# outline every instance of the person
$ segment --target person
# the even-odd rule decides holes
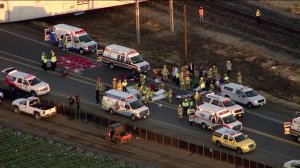
[[[212,83],[214,82],[211,82],[209,88],[209,90],[214,92],[215,88],[214,84]]]
[[[182,90],[186,90],[185,85],[185,81],[184,74],[182,71],[180,74],[180,80],[179,78],[180,82],[180,89]]]
[[[206,87],[205,82],[202,82],[200,85],[200,90],[203,91],[204,91]]]
[[[173,95],[172,90],[173,89],[169,88],[168,93],[167,97],[168,95],[168,102],[171,103],[172,103],[172,97]]]
[[[190,90],[191,83],[191,79],[189,75],[186,75],[185,82],[185,88],[188,90]]]
[[[141,73],[140,76],[140,81],[141,85],[145,85],[146,76],[145,75]]]
[[[143,95],[144,87],[142,84],[139,88],[138,93],[138,99],[141,100]]]
[[[193,99],[190,99],[189,102],[189,108],[193,108],[194,104],[194,103]]]
[[[200,95],[199,94],[197,90],[196,92],[193,98],[194,98],[195,105],[198,106],[199,104]]]
[[[160,81],[158,89],[161,90],[159,89],[164,89],[164,85],[162,81],[161,83]]]
[[[56,55],[55,55],[53,51],[52,52],[50,61],[51,63],[51,69],[54,70],[56,69],[57,61]]]
[[[178,68],[175,66],[174,66],[172,71],[173,83],[176,83],[176,75],[178,72]]]
[[[113,78],[113,80],[112,85],[113,89],[117,89],[117,85],[116,78]]]
[[[217,74],[217,67],[214,65],[213,64],[212,71],[212,77],[214,78]]]
[[[212,69],[211,67],[207,73],[207,77],[209,81],[212,77]]]
[[[179,72],[178,70],[175,76],[175,79],[176,85],[179,85],[180,81],[179,77],[180,78]]]
[[[123,89],[121,80],[119,80],[119,82],[117,84],[117,90],[122,91]]]
[[[230,61],[228,60],[226,64],[227,74],[230,75],[232,69],[232,65]]]
[[[125,93],[127,90],[127,82],[125,78],[122,83],[122,89]]]
[[[190,105],[186,97],[182,103],[183,111],[183,115],[187,115],[187,111]]]
[[[204,17],[203,19],[204,15],[204,10],[202,6],[200,6],[199,11],[199,21],[201,24],[204,20]]]
[[[178,110],[178,119],[182,121],[183,115],[183,109],[181,105],[179,103]]]
[[[41,56],[42,69],[43,68],[46,72],[47,70],[47,61],[48,63],[47,57],[44,52],[43,52]]]
[[[147,104],[150,100],[150,88],[147,88],[146,90],[144,103]]]
[[[242,80],[241,73],[242,72],[238,71],[237,76],[237,84],[242,84]]]
[[[96,104],[99,104],[100,102],[99,94],[99,90],[97,88],[95,93],[97,94],[95,96],[96,100]]]
[[[195,72],[193,63],[191,61],[190,64],[188,66],[188,70],[190,73],[192,78],[194,78],[194,72]]]
[[[193,110],[189,110],[188,112],[189,118],[189,122],[190,126],[192,126],[195,118],[195,111]]]
[[[258,24],[262,23],[261,22],[260,18],[261,16],[261,12],[259,8],[257,8],[256,11],[256,19]]]
[[[99,93],[102,97],[104,95],[105,87],[104,83],[100,78],[99,80],[99,87],[98,91],[99,89]]]
[[[166,82],[168,79],[168,74],[169,72],[165,64],[162,70],[163,80]]]
[[[75,99],[77,110],[78,113],[80,110],[80,98],[79,94],[76,94]]]

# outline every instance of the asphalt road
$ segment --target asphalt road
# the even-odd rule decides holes
[[[105,111],[95,104],[94,92],[95,88],[95,79],[99,76],[103,79],[106,84],[111,84],[111,79],[120,74],[127,72],[123,70],[111,70],[104,64],[97,68],[91,69],[86,71],[81,75],[74,74],[67,78],[62,78],[58,76],[58,71],[50,71],[46,72],[41,69],[40,60],[40,56],[42,52],[50,52],[51,49],[59,56],[70,54],[69,52],[60,50],[43,41],[43,30],[38,30],[29,26],[24,23],[16,23],[12,24],[6,24],[0,25],[0,70],[12,66],[20,70],[34,74],[50,84],[52,93],[47,96],[57,95],[68,98],[67,97],[76,93],[80,93],[82,102],[95,109],[101,114],[106,115]],[[293,117],[295,110],[280,104],[268,102],[266,106],[249,110],[245,108],[245,117],[241,120],[244,127],[244,132],[251,138],[255,140],[257,144],[257,149],[253,152],[243,155],[242,157],[279,167],[284,162],[293,159],[299,159],[300,145],[296,143],[292,137],[283,135],[282,123],[289,120]],[[163,133],[172,134],[182,139],[187,139],[191,142],[202,144],[216,148],[210,141],[210,132],[202,130],[197,127],[190,127],[186,118],[184,122],[177,121],[177,104],[168,104],[165,99],[148,105],[152,116],[148,119],[138,121],[134,124],[142,125],[145,127],[152,128]],[[175,93],[183,93],[169,82],[167,87],[172,87]],[[120,116],[113,116],[113,117],[126,122],[132,122],[128,119]],[[92,54],[90,54],[85,56],[94,59]],[[223,149],[230,153],[235,153],[229,150]],[[150,79],[146,82],[150,83]]]

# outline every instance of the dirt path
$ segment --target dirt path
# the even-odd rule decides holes
[[[180,168],[187,167],[192,168],[205,167],[209,168],[216,167],[233,167],[233,166],[217,161],[198,156],[191,155],[191,153],[157,144],[136,139],[129,143],[124,145],[108,144],[104,139],[104,135],[105,129],[94,124],[81,122],[76,120],[71,120],[61,115],[57,115],[52,118],[48,118],[44,120],[38,121],[32,118],[31,116],[23,114],[14,114],[9,108],[7,104],[3,103],[0,109],[0,126],[11,128],[23,132],[29,133],[41,137],[47,138],[60,143],[78,147],[89,152],[99,153],[111,156],[114,158],[122,160],[145,167],[176,167]]]

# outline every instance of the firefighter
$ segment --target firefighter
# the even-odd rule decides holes
[[[212,77],[212,69],[211,67],[207,73],[207,78],[210,80]]]
[[[201,91],[205,91],[204,90],[206,87],[205,83],[203,81],[200,86]]]
[[[117,83],[116,78],[113,78],[113,82],[112,83],[113,89],[117,89]]]
[[[228,83],[229,82],[229,78],[226,73],[225,75],[224,73],[224,78],[223,78],[225,83]]]
[[[105,86],[102,80],[100,78],[99,80],[99,93],[102,97],[104,95],[105,87]]]
[[[141,101],[143,94],[144,86],[142,84],[139,88],[138,93],[138,97]]]
[[[199,80],[199,88],[203,82],[204,84],[204,80],[202,76]]]
[[[119,80],[117,84],[117,90],[122,91],[123,89],[121,80]]]
[[[180,89],[182,90],[186,90],[185,85],[185,81],[184,74],[182,71],[180,74],[180,80],[179,78],[180,82]]]
[[[144,101],[146,105],[150,100],[150,95],[151,97],[150,93],[151,95],[150,91],[151,93],[150,88],[147,88],[146,91],[145,96],[145,100]]]
[[[214,64],[212,70],[212,77],[215,77],[217,74],[217,68]]]
[[[164,81],[166,82],[168,80],[168,76],[169,72],[166,66],[165,64],[162,70],[163,80]]]
[[[194,104],[193,99],[190,99],[189,102],[189,108],[193,108]]]
[[[127,82],[125,78],[122,83],[122,89],[125,93],[127,90]]]
[[[242,80],[241,73],[242,72],[238,71],[237,76],[237,82],[238,84],[242,84]]]
[[[188,100],[187,99],[186,97],[182,103],[183,111],[183,115],[187,115],[187,111],[190,105]]]
[[[141,85],[145,85],[146,76],[145,75],[141,73],[140,76],[140,81]]]
[[[185,79],[185,86],[187,90],[190,90],[191,83],[191,79],[189,75],[188,71],[186,72],[188,73]]]
[[[168,95],[168,102],[171,103],[172,103],[172,97],[173,95],[172,90],[173,89],[169,88],[168,93],[167,97]]]
[[[228,60],[226,64],[227,73],[230,77],[230,75],[232,69],[232,65],[230,61]]]
[[[261,22],[260,18],[261,16],[261,12],[259,8],[257,8],[256,11],[256,19],[258,24],[262,23]]]
[[[215,87],[213,83],[210,83],[209,89],[210,91],[214,91],[215,89]]]
[[[164,86],[163,82],[160,82],[159,84],[159,88],[158,86],[159,90],[161,89],[164,89]]]
[[[193,98],[194,98],[194,101],[197,107],[199,104],[200,95],[199,94],[197,90],[196,92]]]
[[[57,59],[55,54],[51,49],[51,53],[52,52],[50,61],[51,63],[51,69],[54,70],[56,69],[57,61]]]
[[[178,110],[178,119],[182,121],[183,115],[183,109],[181,105],[179,103]]]

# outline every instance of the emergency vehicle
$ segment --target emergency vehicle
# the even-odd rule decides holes
[[[90,37],[84,29],[79,28],[72,26],[64,24],[57,24],[51,29],[45,29],[44,34],[45,32],[45,41],[49,41],[55,45],[56,45],[61,48],[64,47],[64,48],[78,51],[81,55],[88,52],[95,52],[97,49],[97,43],[90,38]]]
[[[295,137],[300,144],[300,112],[296,112],[295,118],[293,118],[291,122],[284,122],[284,133],[288,135],[291,135]]]
[[[7,68],[1,71],[8,74],[7,75],[5,81],[8,87],[13,91],[17,89],[30,93],[31,93],[32,96],[38,96],[43,95],[49,92],[50,92],[50,88],[49,84],[46,83],[41,80],[37,77],[31,74],[29,74],[19,71],[12,67],[11,68]]]
[[[112,44],[107,46],[103,49],[97,51],[98,58],[101,62],[106,63],[108,64],[110,69],[114,69],[115,65],[116,66],[131,70],[134,74],[144,72],[142,73],[147,73],[150,69],[150,64],[143,59],[143,58],[136,50],[122,46],[114,44]]]
[[[150,115],[149,108],[144,105],[133,95],[129,93],[113,89],[106,91],[102,99],[102,108],[106,110],[112,115],[116,113],[122,115],[126,116],[131,118],[132,121],[135,121],[137,119],[145,118],[149,116]]]
[[[262,96],[258,94],[255,90],[249,87],[241,85],[234,83],[230,83],[223,85],[221,89],[221,94],[222,96],[227,97],[234,101],[242,104],[247,105],[248,108],[252,108],[255,106],[264,106],[262,105],[266,104],[266,99]]]
[[[225,147],[235,150],[238,154],[246,153],[254,150],[255,148],[256,150],[256,143],[246,135],[242,133],[241,132],[226,128],[220,128],[222,129],[218,129],[212,133],[212,142],[216,144],[218,148]]]
[[[235,118],[232,114],[231,112],[226,109],[223,109],[219,107],[215,107],[213,108],[204,104],[199,106],[198,106],[196,111],[195,114],[195,119],[194,123],[200,124],[202,128],[203,129],[207,129],[207,128],[212,126],[215,124],[219,124],[224,125],[224,126],[238,131],[242,130],[242,123]]]

